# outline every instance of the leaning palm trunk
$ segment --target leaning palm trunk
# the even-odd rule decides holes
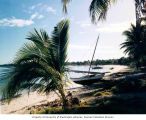
[[[61,96],[61,100],[63,104],[62,108],[63,106],[63,109],[67,109],[68,105],[67,103],[68,101],[66,98],[65,91],[63,85],[60,85],[58,90]]]

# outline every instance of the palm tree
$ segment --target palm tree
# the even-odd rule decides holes
[[[141,61],[142,63],[143,58],[146,54],[145,53],[146,37],[145,26],[141,25],[137,25],[135,26],[132,24],[130,29],[126,31],[122,32],[124,33],[122,34],[126,36],[126,40],[125,42],[121,44],[121,49],[124,48],[126,49],[124,51],[126,55],[127,53],[129,57],[131,57],[134,62],[135,62],[137,70],[141,65]]]
[[[63,103],[63,108],[66,108],[67,104],[67,101],[65,96],[64,83],[63,81],[66,69],[67,54],[68,38],[69,21],[67,20],[63,20],[57,24],[52,33],[52,37],[50,38],[47,33],[43,30],[42,31],[41,29],[39,33],[35,28],[34,32],[31,32],[27,38],[27,39],[31,41],[31,42],[24,45],[17,54],[15,59],[14,60],[13,64],[15,65],[14,67],[10,67],[1,73],[1,79],[8,81],[8,82],[3,92],[3,98],[10,100],[18,93],[23,90],[26,89],[34,91],[42,92],[47,94],[51,91],[55,91],[57,90],[60,94],[61,99]]]

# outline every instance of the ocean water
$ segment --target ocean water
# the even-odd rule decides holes
[[[1,100],[2,90],[5,85],[6,85],[6,81],[5,81],[0,78],[0,98]],[[2,68],[0,66],[0,76],[1,76],[3,69],[4,69],[6,68]]]
[[[100,73],[104,72],[108,72],[110,70],[111,66],[105,65],[101,65],[103,66],[97,66],[102,68],[100,69],[92,69],[92,66],[90,70],[92,72],[102,72]],[[81,66],[69,66],[69,69],[74,70],[85,71],[89,71],[89,66],[85,65]],[[80,77],[84,75],[87,75],[87,73],[79,73],[71,72],[68,74],[70,78],[76,78]],[[93,67],[95,67],[94,65]]]
[[[89,70],[89,66],[84,66],[86,65],[82,66],[68,66],[69,69],[73,70],[88,71]],[[101,69],[92,69],[92,67],[90,71],[97,72],[108,72],[111,67],[112,66],[108,66],[104,65],[106,66],[98,66],[103,68]],[[82,76],[87,74],[83,73],[79,73],[69,72],[68,75],[68,77],[75,78],[81,77]],[[0,98],[1,100],[2,90],[4,86],[5,86],[7,81],[3,80],[0,79]],[[0,67],[0,74],[1,74],[3,69],[7,69],[5,68]]]

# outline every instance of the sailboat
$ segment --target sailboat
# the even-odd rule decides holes
[[[95,53],[97,45],[99,38],[99,36],[98,36],[95,47],[92,58],[90,63],[89,70],[90,71],[76,71],[78,70],[74,71],[76,70],[71,70],[71,72],[82,73],[87,73],[87,75],[77,78],[71,78],[71,81],[72,79],[75,83],[82,84],[90,84],[94,83],[103,78],[103,77],[105,73],[94,72],[90,72],[91,67],[92,63]]]

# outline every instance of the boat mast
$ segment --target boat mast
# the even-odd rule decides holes
[[[89,75],[92,63],[95,53],[97,46],[97,45],[99,38],[99,34],[98,36],[94,50],[92,58],[90,64],[88,73]]]

